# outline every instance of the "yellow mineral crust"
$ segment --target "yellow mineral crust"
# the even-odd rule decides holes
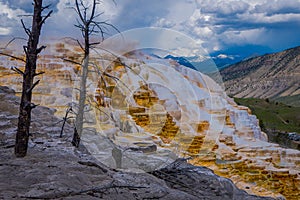
[[[146,84],[140,84],[131,94],[134,102],[128,102],[128,96],[120,89],[122,85],[115,80],[104,75],[105,85],[96,83],[94,87],[90,89],[90,100],[94,100],[96,105],[108,109],[104,105],[113,107],[124,112],[120,120],[127,123],[134,123],[150,135],[146,140],[151,140],[161,148],[169,148],[177,151],[180,156],[190,157],[189,162],[195,165],[207,166],[220,176],[229,178],[240,188],[252,194],[277,197],[282,195],[289,200],[296,200],[300,195],[300,151],[282,148],[277,145],[262,141],[256,138],[258,133],[265,137],[260,130],[255,130],[249,116],[251,110],[246,107],[238,106],[226,97],[221,97],[227,101],[226,108],[222,107],[215,109],[207,103],[206,98],[190,100],[190,104],[180,104],[175,108],[167,109],[167,99],[160,99],[158,94]],[[61,49],[54,55],[41,55],[37,69],[46,73],[36,78],[42,79],[34,91],[33,99],[34,103],[57,109],[56,116],[64,117],[66,106],[77,96],[74,90],[74,82],[80,69],[78,65],[63,61],[63,57],[79,58],[81,49],[67,44],[57,44],[53,49]],[[22,69],[24,63],[14,60],[6,59],[2,57],[0,61],[0,85],[6,85],[16,90],[17,94],[21,91],[21,77],[9,69],[12,65]],[[115,62],[110,68],[102,69],[100,63],[97,64],[101,69],[110,75],[120,78],[127,72],[121,62]],[[210,115],[214,120],[189,118],[189,109],[191,107],[199,109],[201,116]],[[206,93],[209,89],[202,80],[197,82],[194,77],[192,81],[196,88]],[[138,140],[141,132],[127,134],[123,132],[123,137],[131,141]],[[135,73],[146,78],[152,78],[147,74],[140,74],[144,69],[138,63],[133,66]],[[97,118],[106,122],[110,118],[99,111]],[[103,123],[100,128],[105,129],[114,128],[113,124]],[[212,123],[221,123],[223,129],[219,132]],[[128,80],[126,88],[132,89],[133,80]],[[217,133],[216,139],[207,137],[210,133]],[[224,96],[220,91],[214,89],[215,95]],[[111,98],[110,106],[103,103]],[[189,79],[188,72],[181,77]],[[153,59],[149,55],[146,60]],[[160,76],[168,76],[168,74],[160,74]],[[214,88],[213,84],[208,87]]]

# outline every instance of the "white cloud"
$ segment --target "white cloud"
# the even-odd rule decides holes
[[[153,26],[157,27],[170,28],[174,27],[176,24],[174,21],[167,20],[166,18],[161,18],[159,19],[154,24],[153,22]]]
[[[262,13],[266,13],[272,15],[272,14],[285,13],[291,13],[298,12],[299,14],[300,8],[300,1],[298,0],[269,0],[267,1],[262,1],[261,3],[257,3],[254,7],[254,12]]]
[[[225,46],[232,45],[257,44],[258,45],[272,46],[273,44],[268,37],[269,37],[267,33],[272,33],[272,36],[276,35],[280,29],[290,33],[295,31],[293,39],[295,42],[300,23],[300,0],[242,0],[238,1],[234,0],[218,0],[214,1],[206,0],[197,0],[198,8],[185,24],[190,33],[193,37],[201,39],[204,41],[204,45],[209,51],[213,51],[224,48]],[[284,45],[284,40],[290,40],[293,38],[287,38],[281,37],[276,40],[282,40],[281,44]]]
[[[220,54],[217,56],[217,58],[222,59],[230,59],[232,60],[236,57],[232,55]]]
[[[221,36],[221,40],[226,44],[235,44],[239,45],[246,44],[259,44],[263,41],[261,41],[264,37],[266,34],[266,32],[264,28],[259,28],[255,29],[251,29],[243,30],[239,31],[239,30],[228,31],[224,32]]]
[[[240,19],[242,20],[240,21],[248,21],[248,23],[253,23],[251,24],[259,23],[263,23],[267,24],[278,23],[289,22],[300,21],[300,13],[294,13],[278,14],[274,14],[269,16],[264,13],[254,13],[250,15],[241,15]]]
[[[228,56],[224,54],[220,54],[216,57],[223,59],[228,58]]]
[[[0,1],[0,8],[1,12],[0,17],[0,26],[1,24],[0,31],[0,35],[5,36],[3,35],[15,34],[18,32],[22,31],[20,22],[21,16],[23,16],[29,14],[20,9],[14,9]],[[25,19],[24,21],[26,22],[26,17],[24,17]]]
[[[11,32],[10,28],[0,27],[0,35],[7,35],[11,33]]]
[[[71,36],[67,34],[73,33],[70,35],[74,37],[74,31],[76,34],[76,28],[75,30],[74,24],[76,23],[76,19],[75,10],[71,8],[73,5],[73,1],[67,0],[60,0],[56,7],[57,7],[57,12],[53,13],[51,17],[46,21],[46,23],[43,27],[43,33],[44,33],[48,35],[56,37],[57,36]]]
[[[197,0],[197,2],[202,13],[210,13],[216,15],[230,15],[234,14],[243,13],[248,10],[249,4],[243,1],[239,1],[235,0],[234,1],[230,0],[217,0],[212,2],[211,0]]]
[[[20,9],[14,9],[10,8],[7,4],[4,4],[4,3],[0,1],[0,5],[1,15],[4,16],[5,16],[10,19],[15,19],[19,18],[19,16],[25,15],[28,14],[24,11]]]
[[[166,18],[175,22],[177,22],[177,24],[179,24],[184,21],[188,20],[193,13],[196,8],[196,5],[194,1],[185,0],[175,1],[173,0],[168,6],[168,8],[169,12],[167,13]]]
[[[168,28],[185,33],[200,43],[209,51],[214,51],[222,49],[230,45],[241,45],[249,43],[268,46],[272,46],[272,42],[268,37],[267,33],[272,33],[273,38],[280,31],[281,37],[284,32],[288,32],[290,37],[285,37],[277,38],[277,44],[292,43],[299,40],[297,35],[300,24],[300,0],[217,0],[213,1],[209,0],[136,0],[115,0],[116,4],[112,1],[103,1],[98,11],[105,11],[100,20],[108,20],[122,31],[134,28],[151,27],[151,26]],[[43,35],[46,37],[59,35],[64,36],[75,35],[80,36],[80,31],[73,26],[76,21],[76,15],[73,9],[66,9],[66,3],[73,3],[73,0],[60,0],[55,11],[43,27]],[[27,14],[20,8],[16,8],[0,2],[0,10],[3,12],[0,14],[1,34],[14,34],[16,26],[20,27],[18,15]]]

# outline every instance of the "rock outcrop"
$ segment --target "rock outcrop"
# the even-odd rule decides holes
[[[54,110],[44,107],[37,107],[33,112],[33,121],[32,134],[30,138],[28,155],[24,158],[17,158],[13,155],[13,151],[19,98],[14,95],[14,91],[6,87],[0,86],[0,152],[1,156],[0,165],[0,199],[6,200],[17,199],[84,199],[88,200],[99,199],[162,199],[166,200],[177,199],[226,199],[230,200],[235,199],[255,199],[260,200],[273,198],[266,198],[250,195],[243,191],[238,189],[229,179],[221,178],[216,175],[210,170],[204,167],[198,167],[187,164],[184,160],[179,160],[165,168],[149,173],[131,173],[119,171],[109,168],[97,160],[82,146],[76,150],[71,144],[71,137],[72,127],[66,123],[64,134],[62,138],[59,137],[60,133],[61,123],[60,119],[54,116]]]
[[[258,125],[258,121],[248,108],[236,105],[231,99],[227,97],[222,89],[208,77],[200,73],[178,65],[173,66],[167,61],[138,54],[139,60],[134,57],[124,58],[125,65],[130,65],[132,71],[126,71],[125,66],[115,65],[109,71],[111,75],[119,78],[122,84],[107,80],[107,87],[114,88],[106,94],[112,101],[110,107],[100,107],[101,111],[113,115],[112,119],[97,120],[95,124],[91,123],[89,128],[94,128],[104,136],[109,136],[113,145],[108,149],[113,152],[116,145],[120,147],[122,153],[118,154],[119,165],[115,166],[115,160],[107,158],[102,147],[98,147],[97,143],[103,146],[103,139],[97,139],[87,133],[85,143],[88,149],[92,151],[98,159],[105,160],[108,165],[129,170],[143,170],[150,171],[166,166],[178,156],[192,158],[188,161],[195,165],[206,166],[223,176],[231,178],[239,187],[253,194],[282,198],[282,194],[288,199],[297,199],[299,194],[299,169],[300,152],[296,150],[285,149],[276,144],[268,143],[266,134],[261,131]],[[145,154],[141,149],[140,153],[129,151],[139,145],[150,146],[157,145],[156,151],[149,151]],[[120,129],[113,132],[108,131],[116,126]],[[153,67],[152,63],[158,63],[161,65]],[[97,130],[97,126],[102,128]]]

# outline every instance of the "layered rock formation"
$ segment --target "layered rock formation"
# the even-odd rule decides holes
[[[300,152],[296,150],[284,149],[275,144],[267,142],[266,134],[262,133],[258,125],[258,121],[248,108],[236,105],[232,100],[227,97],[221,88],[208,77],[202,74],[178,65],[173,66],[167,61],[158,60],[148,56],[145,60],[142,56],[138,62],[127,57],[125,62],[137,64],[132,65],[132,72],[123,70],[123,72],[112,73],[116,70],[111,70],[112,75],[120,77],[122,85],[114,84],[108,87],[118,88],[116,93],[112,92],[107,95],[113,100],[110,108],[102,108],[107,112],[113,112],[119,122],[120,131],[116,131],[111,138],[115,143],[124,148],[135,146],[143,141],[145,146],[154,144],[158,146],[157,150],[144,157],[138,156],[138,160],[147,164],[147,160],[153,162],[152,156],[157,155],[161,148],[170,150],[180,157],[190,157],[190,164],[207,166],[220,175],[232,178],[237,185],[251,193],[262,195],[279,197],[283,195],[288,199],[298,199],[299,189]],[[132,168],[145,169],[141,164],[124,163],[121,167],[128,169]],[[99,120],[100,126],[104,128],[106,123]],[[125,105],[118,106],[121,98]],[[153,67],[153,63],[160,63],[160,65]],[[127,90],[123,86],[124,82],[128,86]],[[170,161],[161,154],[163,159]],[[124,160],[129,157],[123,156]]]
[[[237,186],[253,194],[278,197],[284,196],[288,199],[296,199],[300,194],[299,182],[300,162],[300,151],[284,149],[275,144],[267,143],[267,137],[260,129],[256,118],[248,108],[236,105],[214,81],[207,76],[169,61],[149,56],[138,52],[116,58],[109,55],[101,55],[110,60],[109,64],[94,60],[96,68],[91,68],[88,84],[88,106],[85,115],[85,128],[82,137],[83,143],[91,154],[106,165],[127,171],[151,171],[163,168],[167,166],[179,157],[189,158],[189,162],[195,165],[206,165],[220,175],[231,178]],[[76,58],[80,55],[72,45],[63,44],[52,47],[55,51],[59,50],[56,56],[43,55],[40,60],[40,69],[47,71],[37,89],[34,102],[58,109],[57,115],[62,117],[67,105],[78,98],[77,91],[71,89],[77,87],[76,77],[77,67],[62,61],[61,57],[72,57]],[[7,67],[10,62],[2,60],[4,74],[0,78],[1,83],[11,86],[19,91],[19,80],[10,74]]]
[[[193,200],[206,199],[226,199],[224,200],[241,199],[270,200],[273,198],[266,198],[250,195],[243,191],[238,189],[230,180],[216,176],[212,171],[206,168],[193,166],[188,164],[182,160],[178,160],[174,163],[166,168],[152,172],[152,174],[142,173],[129,173],[117,171],[109,168],[105,166],[93,157],[82,147],[75,149],[71,144],[72,127],[66,123],[64,135],[60,139],[61,120],[53,115],[54,110],[44,107],[38,107],[33,111],[32,116],[33,121],[32,134],[29,141],[29,149],[27,157],[21,159],[14,156],[13,151],[18,109],[18,103],[20,99],[14,95],[14,91],[6,87],[0,86],[0,153],[1,157],[0,164],[0,199],[6,200],[17,199],[84,199],[88,200],[105,199],[161,199],[166,200],[179,199],[189,199]]]
[[[37,67],[37,72],[47,72],[35,78],[40,79],[40,83],[33,92],[33,101],[37,104],[47,106],[56,109],[57,111],[56,115],[63,116],[65,109],[72,100],[73,87],[74,77],[76,76],[75,72],[77,68],[74,64],[67,62],[62,59],[67,58],[71,58],[76,57],[80,58],[80,53],[77,48],[71,45],[58,43],[53,45],[47,45],[47,51],[43,54],[39,56]],[[0,60],[0,69],[1,67],[0,81],[1,85],[6,85],[10,87],[16,91],[17,95],[21,93],[22,81],[22,77],[18,74],[11,70],[11,67],[17,67],[23,71],[24,65],[22,61],[2,56],[1,55]],[[22,58],[23,56],[18,50],[5,52],[7,53]]]

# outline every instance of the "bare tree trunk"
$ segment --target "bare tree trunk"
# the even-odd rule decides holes
[[[22,93],[20,106],[19,111],[18,125],[16,137],[15,150],[15,155],[18,157],[22,157],[26,156],[28,146],[29,132],[30,125],[31,121],[31,110],[36,106],[31,102],[32,96],[32,91],[39,82],[39,80],[33,83],[34,77],[38,75],[36,72],[36,67],[37,57],[40,52],[46,47],[44,46],[38,48],[39,39],[42,26],[45,20],[45,19],[49,17],[52,11],[48,13],[47,17],[42,18],[42,12],[45,7],[42,6],[42,0],[34,0],[34,12],[32,22],[32,27],[31,31],[27,29],[22,20],[23,27],[29,38],[28,39],[27,46],[24,46],[24,50],[26,55],[26,60],[25,71],[22,73],[23,77]]]
[[[73,145],[77,147],[79,146],[81,134],[82,134],[84,119],[84,113],[86,97],[86,84],[88,75],[89,55],[88,51],[86,52],[85,53],[85,57],[84,61],[82,65],[82,70],[80,82],[80,89],[79,100],[78,111],[75,122],[74,132],[72,142]]]
[[[82,134],[84,119],[85,104],[86,98],[86,85],[88,74],[90,46],[90,34],[94,31],[90,31],[90,27],[95,15],[96,2],[97,1],[93,0],[91,15],[88,20],[87,15],[87,13],[88,7],[85,7],[83,2],[84,1],[80,0],[80,5],[82,6],[83,10],[81,10],[79,5],[78,0],[75,1],[77,13],[79,16],[82,23],[76,26],[81,29],[81,30],[84,37],[84,48],[82,48],[84,51],[84,59],[81,66],[82,72],[81,71],[80,83],[80,87],[79,102],[78,109],[75,121],[75,124],[73,136],[72,143],[75,147],[79,147],[81,134]]]
[[[103,42],[105,30],[107,30],[107,26],[112,28],[118,31],[114,26],[106,22],[96,22],[96,18],[103,14],[96,14],[96,8],[100,1],[94,0],[92,1],[91,5],[85,4],[86,2],[83,0],[75,0],[75,9],[77,14],[79,18],[78,24],[74,26],[81,30],[84,40],[84,46],[77,40],[77,41],[81,48],[84,52],[84,59],[81,65],[82,70],[80,80],[80,89],[79,100],[78,111],[76,115],[75,125],[72,143],[74,146],[78,147],[80,142],[80,138],[82,133],[84,120],[84,116],[86,96],[86,86],[88,75],[88,70],[90,62],[89,53],[90,55],[90,49],[94,46],[102,42],[94,42],[90,43],[90,36],[94,34],[100,34]],[[104,26],[106,28],[103,30]]]

